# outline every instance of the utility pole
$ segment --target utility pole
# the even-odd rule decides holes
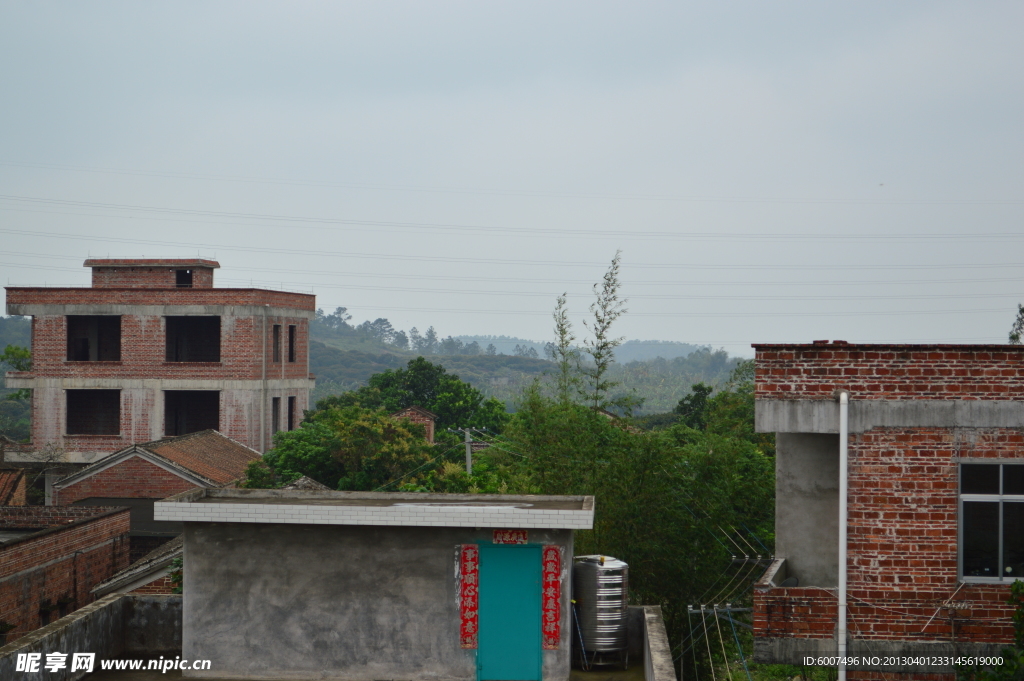
[[[466,469],[467,475],[472,475],[472,432],[479,429],[470,428],[454,429],[449,428],[448,431],[455,433],[462,433],[464,436],[466,460]]]

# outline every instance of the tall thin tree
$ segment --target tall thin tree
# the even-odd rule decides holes
[[[594,285],[593,290],[598,299],[589,307],[594,319],[590,322],[583,321],[593,337],[584,340],[584,348],[591,358],[594,365],[584,370],[588,380],[586,398],[593,408],[600,409],[608,406],[607,393],[618,383],[610,382],[607,378],[607,373],[614,360],[614,349],[624,341],[624,337],[612,337],[610,328],[618,318],[627,312],[625,305],[628,301],[619,297],[621,252],[617,250],[609,268],[604,275],[601,283]]]

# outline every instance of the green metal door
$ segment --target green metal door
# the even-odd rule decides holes
[[[528,546],[480,545],[479,607],[479,628],[477,663],[479,681],[541,681],[541,546]]]

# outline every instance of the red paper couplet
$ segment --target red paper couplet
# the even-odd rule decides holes
[[[492,535],[494,544],[528,544],[528,530],[494,530]]]
[[[460,565],[460,638],[461,647],[467,649],[477,649],[477,645],[479,625],[478,602],[479,596],[479,547],[474,544],[461,546]]]
[[[561,554],[560,547],[555,545],[544,545],[542,553],[542,630],[543,650],[554,650],[559,648],[560,635],[561,569]]]

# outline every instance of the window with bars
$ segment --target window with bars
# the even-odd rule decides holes
[[[1010,581],[1024,578],[1024,463],[986,462],[961,462],[960,469],[960,555],[961,573],[965,581]]]

